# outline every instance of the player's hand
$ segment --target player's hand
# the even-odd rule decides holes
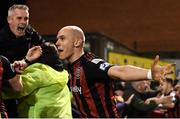
[[[155,58],[155,59],[151,68],[152,76],[153,79],[156,80],[161,81],[159,80],[163,80],[167,77],[165,76],[173,73],[173,66],[176,64],[169,64],[165,66],[162,66],[158,65],[159,60],[159,56],[157,55]]]

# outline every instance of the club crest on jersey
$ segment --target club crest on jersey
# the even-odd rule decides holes
[[[110,64],[106,62],[107,63],[104,63],[100,64],[100,68],[101,70],[105,70]]]

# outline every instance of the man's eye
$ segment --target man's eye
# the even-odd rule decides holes
[[[27,21],[27,20],[30,18],[26,17],[23,19]]]
[[[60,37],[60,38],[63,42],[64,38],[64,37]]]
[[[21,20],[21,17],[17,17],[18,20]]]

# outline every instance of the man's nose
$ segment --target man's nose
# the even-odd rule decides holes
[[[56,44],[56,46],[60,46],[61,45],[60,40],[57,39]]]
[[[56,46],[60,46],[58,44],[58,39],[55,44]]]

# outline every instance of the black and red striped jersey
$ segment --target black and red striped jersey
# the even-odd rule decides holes
[[[1,59],[1,55],[0,58],[0,118],[8,119],[8,117],[4,104],[2,97],[2,85],[3,73],[4,69],[3,68],[3,63]]]
[[[100,117],[118,117],[118,114],[115,105],[114,101],[110,98],[113,96],[113,90],[112,86],[113,80],[108,76],[107,72],[108,70],[112,65],[99,58],[93,54],[89,52],[90,53],[86,53],[77,60],[70,65],[69,68],[70,72],[70,76],[69,85],[75,99],[78,108],[81,114],[81,117],[87,118]]]

